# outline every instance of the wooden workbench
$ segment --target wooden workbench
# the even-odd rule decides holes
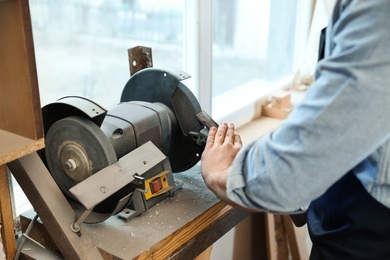
[[[192,259],[201,253],[226,233],[249,215],[249,213],[235,209],[218,200],[206,187],[200,173],[200,166],[198,165],[183,173],[175,174],[175,179],[183,183],[183,187],[171,196],[151,208],[138,217],[126,222],[114,216],[104,222],[96,224],[83,224],[92,240],[99,249],[105,259]],[[42,249],[30,243],[24,247],[29,250],[22,251],[24,255],[37,259],[43,255]],[[36,240],[41,241],[48,238],[36,237],[37,231],[30,233]],[[31,220],[33,216],[33,211],[23,215]],[[58,259],[58,254],[52,254],[52,259]]]
[[[175,179],[183,183],[183,187],[171,196],[154,206],[148,211],[127,223],[115,216],[102,223],[90,225],[82,224],[93,242],[99,249],[105,259],[182,259],[183,256],[192,258],[201,253],[246,217],[248,213],[234,209],[221,202],[206,188],[197,165],[184,173],[175,174]],[[58,253],[45,252],[40,248],[28,242],[25,247],[24,255],[36,259],[42,259],[43,255],[47,259],[57,259],[62,256]],[[49,236],[44,234],[44,238],[37,236],[40,231],[35,231],[29,235],[38,241],[47,240]],[[36,212],[31,211],[22,216],[31,220]],[[45,227],[41,224],[34,226],[41,230]],[[48,245],[54,246],[54,241],[44,245]]]

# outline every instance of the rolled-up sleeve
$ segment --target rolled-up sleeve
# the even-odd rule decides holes
[[[277,130],[245,146],[239,153],[230,168],[227,186],[228,198],[245,207],[279,213],[291,213],[305,207],[313,200],[325,192],[330,186],[381,146],[390,136],[390,18],[390,1],[386,0],[377,1],[355,0],[346,5],[341,0],[337,4],[328,30],[327,52],[326,57],[317,65],[315,82],[308,91],[303,101],[295,107],[290,115]]]

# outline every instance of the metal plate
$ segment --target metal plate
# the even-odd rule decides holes
[[[182,172],[192,167],[198,162],[203,151],[203,147],[197,145],[195,140],[189,134],[191,131],[198,132],[205,127],[196,119],[196,114],[202,111],[200,106],[196,98],[192,93],[180,80],[188,78],[187,74],[178,70],[165,70],[151,68],[145,69],[138,72],[131,77],[125,86],[121,98],[120,102],[137,101],[143,101],[153,103],[159,103],[163,104],[173,112],[177,122],[173,129],[170,147],[168,154],[169,159],[173,172]]]

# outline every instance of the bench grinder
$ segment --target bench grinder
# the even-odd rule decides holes
[[[76,212],[82,212],[83,208],[78,200],[70,190],[75,186],[87,180],[96,173],[119,160],[146,143],[151,143],[167,157],[142,174],[133,174],[134,180],[125,184],[117,191],[96,205],[83,221],[89,223],[100,222],[115,214],[124,219],[128,220],[140,214],[169,195],[180,187],[180,183],[174,180],[173,173],[185,171],[193,166],[200,160],[208,130],[206,125],[215,124],[202,110],[196,98],[191,92],[181,81],[189,77],[186,73],[175,69],[162,69],[148,68],[138,72],[131,77],[123,89],[119,104],[107,111],[97,104],[85,98],[73,96],[63,98],[42,108],[45,133],[45,149],[40,155],[57,184],[65,195]]]

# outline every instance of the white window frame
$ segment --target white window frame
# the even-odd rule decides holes
[[[193,92],[196,95],[203,110],[210,114],[211,114],[212,101],[212,42],[213,44],[212,31],[213,18],[212,15],[212,1],[206,0],[186,0],[184,6],[184,11],[183,15],[184,23],[184,43],[183,45],[184,69],[193,77],[185,82],[185,83]]]

